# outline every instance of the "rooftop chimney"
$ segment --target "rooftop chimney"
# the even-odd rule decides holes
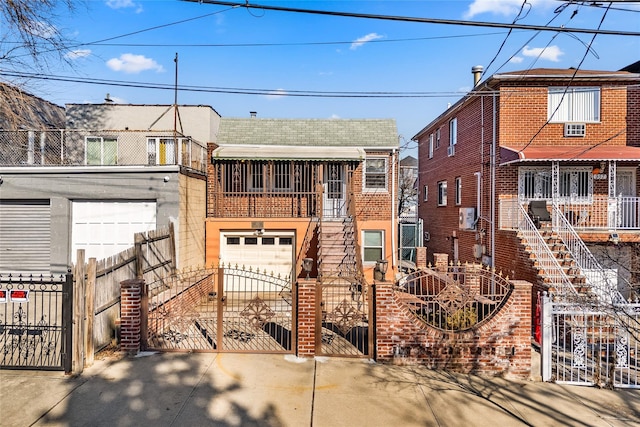
[[[250,116],[251,118],[255,118],[257,116],[257,112],[255,111],[250,111]]]
[[[111,98],[109,93],[107,93],[105,99],[103,100],[107,103],[112,103],[114,102]]]
[[[474,77],[474,87],[477,86],[481,79],[484,68],[482,65],[473,66],[471,71]]]

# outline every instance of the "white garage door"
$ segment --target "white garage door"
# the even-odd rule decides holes
[[[294,233],[267,232],[260,236],[243,232],[227,232],[222,234],[221,251],[221,261],[225,264],[229,263],[233,265],[244,266],[247,270],[250,266],[254,271],[258,268],[261,272],[265,270],[269,275],[272,271],[275,276],[287,277],[291,275],[293,265],[294,243]]]
[[[156,229],[156,202],[82,202],[73,202],[72,215],[73,220],[72,231],[72,261],[75,261],[77,249],[85,249],[85,255],[86,259],[93,257],[101,259],[114,255],[134,245],[134,233],[147,231]]]

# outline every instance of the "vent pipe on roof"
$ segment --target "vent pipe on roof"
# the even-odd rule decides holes
[[[474,87],[477,86],[481,79],[484,68],[481,64],[476,66],[472,67],[471,71],[474,77]]]
[[[251,118],[255,118],[257,116],[257,112],[255,111],[250,111],[250,116]]]

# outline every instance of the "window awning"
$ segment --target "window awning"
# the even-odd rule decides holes
[[[621,145],[579,146],[532,146],[522,148],[500,147],[501,163],[502,165],[520,162],[547,161],[572,161],[576,162],[589,161],[640,161],[640,147],[625,146]]]
[[[212,153],[212,160],[310,160],[349,161],[357,161],[364,160],[366,156],[364,149],[357,147],[321,146],[274,146],[237,145],[233,146],[221,146],[215,149]]]

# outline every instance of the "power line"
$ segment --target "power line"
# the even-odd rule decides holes
[[[512,23],[513,24],[491,22],[460,20],[398,16],[369,14],[308,9],[251,4],[247,1],[246,3],[229,2],[216,0],[183,0],[181,1],[194,2],[215,5],[235,7],[239,7],[288,12],[357,18],[396,21],[403,22],[426,23],[448,25],[470,26],[481,27],[516,29],[559,32],[564,33],[580,33],[625,36],[640,36],[640,32],[634,31],[627,31],[578,28],[553,27]]]

